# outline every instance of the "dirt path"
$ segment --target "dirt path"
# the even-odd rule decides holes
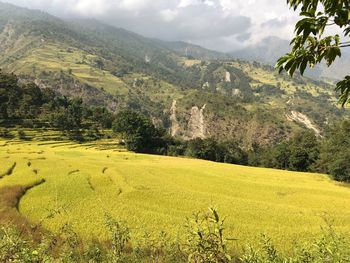
[[[26,192],[35,187],[45,182],[45,180],[41,179],[30,185],[24,186],[8,186],[0,188],[0,225],[4,225],[9,224],[16,226],[22,233],[31,236],[35,240],[40,240],[42,236],[42,229],[38,229],[38,227],[33,227],[26,217],[20,214],[18,210],[19,203],[21,199],[26,193]]]

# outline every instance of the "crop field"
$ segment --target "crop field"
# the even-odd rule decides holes
[[[276,170],[238,166],[191,159],[135,154],[111,146],[111,141],[100,142],[100,144],[77,144],[67,141],[9,141],[1,140],[0,145],[0,193],[16,187],[31,187],[20,200],[18,207],[20,213],[28,218],[32,223],[41,224],[49,230],[54,232],[68,222],[80,236],[87,240],[95,238],[102,240],[107,239],[107,232],[104,222],[106,214],[126,221],[132,230],[132,236],[135,241],[146,233],[158,234],[163,230],[174,238],[182,233],[186,217],[199,210],[205,210],[210,206],[217,207],[221,215],[226,217],[226,230],[230,237],[238,238],[239,244],[256,243],[261,234],[265,233],[272,238],[279,248],[286,251],[293,247],[294,242],[300,242],[314,237],[320,233],[320,227],[325,225],[325,221],[331,222],[337,231],[345,235],[350,235],[350,187],[331,181],[326,175],[289,172]],[[7,212],[5,205],[0,196],[0,214]]]
[[[32,51],[32,53],[17,61],[15,66],[11,68],[12,71],[17,72],[22,72],[32,76],[34,68],[38,72],[43,70],[55,72],[66,71],[64,72],[71,71],[71,74],[81,82],[97,88],[102,88],[113,95],[122,95],[128,92],[125,84],[122,80],[106,71],[100,69],[94,66],[98,57],[85,52],[79,49],[71,48],[67,46],[60,46],[54,43],[49,43]]]

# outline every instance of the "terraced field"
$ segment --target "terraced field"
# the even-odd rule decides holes
[[[290,172],[230,165],[190,159],[134,154],[117,148],[113,141],[102,141],[96,144],[77,144],[67,141],[7,141],[1,140],[0,145],[0,221],[6,216],[15,214],[17,205],[20,213],[34,223],[40,223],[49,230],[55,232],[65,223],[70,223],[77,232],[85,239],[97,238],[103,240],[108,237],[104,222],[106,212],[119,219],[126,220],[132,229],[133,240],[136,240],[147,232],[158,234],[162,229],[175,238],[181,233],[186,218],[196,211],[205,209],[211,205],[215,205],[226,218],[226,226],[229,235],[238,238],[240,244],[255,243],[261,233],[267,233],[281,249],[286,251],[294,245],[294,241],[301,242],[320,233],[320,226],[325,224],[325,219],[331,222],[337,231],[346,235],[350,235],[350,187],[330,181],[325,175]]]
[[[95,66],[96,62],[99,58],[84,51],[66,46],[53,43],[49,43],[39,48],[34,49],[32,52],[23,58],[17,61],[15,66],[11,68],[12,71],[17,72],[21,72],[28,75],[32,75],[36,71],[60,72],[61,71],[68,72],[81,82],[97,88],[101,88],[113,95],[122,95],[127,93],[128,89],[124,82],[117,77],[106,71],[102,70]]]

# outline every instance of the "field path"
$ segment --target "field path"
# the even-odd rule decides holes
[[[21,199],[26,193],[26,192],[35,187],[46,182],[42,179],[30,185],[22,186],[19,185],[15,186],[0,187],[0,225],[12,224],[16,226],[22,233],[29,235],[35,240],[39,240],[41,233],[42,229],[33,228],[31,224],[27,218],[19,213],[18,209],[19,203]]]

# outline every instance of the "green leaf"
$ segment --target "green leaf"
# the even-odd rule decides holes
[[[307,66],[308,62],[307,58],[304,58],[300,66],[300,71],[301,75],[303,75]]]

